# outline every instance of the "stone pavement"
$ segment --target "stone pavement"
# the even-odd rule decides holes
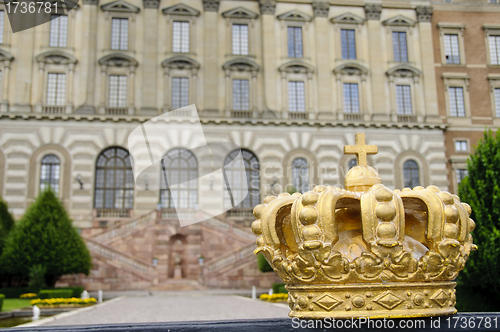
[[[189,292],[184,295],[178,294],[163,294],[144,296],[126,296],[107,301],[100,305],[79,310],[73,314],[58,317],[54,320],[50,318],[46,321],[39,321],[37,325],[49,326],[64,325],[105,324],[186,321],[215,320],[250,319],[269,318],[287,318],[289,310],[287,303],[270,303],[234,295],[215,295],[203,293]]]

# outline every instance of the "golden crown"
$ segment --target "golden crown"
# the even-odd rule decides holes
[[[290,316],[299,318],[402,317],[435,316],[455,313],[455,279],[464,266],[471,250],[477,249],[470,234],[476,224],[469,217],[471,210],[469,204],[461,203],[458,196],[442,191],[435,186],[408,188],[401,190],[391,190],[384,186],[376,170],[367,165],[367,154],[377,154],[377,146],[365,144],[364,134],[356,134],[356,145],[344,147],[344,154],[356,154],[357,164],[347,174],[344,189],[321,185],[303,194],[297,193],[266,197],[263,204],[257,205],[254,210],[255,220],[252,225],[253,232],[258,235],[256,253],[262,253],[278,275],[287,285],[289,293],[288,302],[291,309]]]

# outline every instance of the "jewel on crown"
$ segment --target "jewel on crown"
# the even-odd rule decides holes
[[[455,279],[464,266],[471,250],[477,249],[470,234],[476,224],[469,217],[471,210],[469,204],[461,203],[458,196],[442,191],[436,186],[420,187],[391,190],[384,186],[376,170],[367,165],[367,155],[378,153],[377,146],[365,144],[365,138],[363,133],[356,135],[356,145],[344,146],[344,154],[356,154],[357,165],[348,172],[345,181],[345,189],[327,186],[319,186],[303,194],[297,193],[266,197],[263,204],[257,205],[254,210],[255,220],[252,225],[253,232],[258,235],[256,254],[262,253],[278,275],[287,285],[289,296],[290,316],[302,318],[398,317],[433,316],[455,313]]]

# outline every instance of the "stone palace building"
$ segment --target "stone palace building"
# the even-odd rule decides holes
[[[378,145],[379,153],[369,157],[369,164],[376,167],[385,185],[394,188],[435,185],[456,193],[457,184],[466,174],[464,162],[485,127],[497,127],[500,114],[500,7],[495,0],[393,1],[335,0],[81,0],[74,9],[32,29],[12,33],[4,4],[0,4],[0,165],[0,194],[19,218],[41,190],[49,186],[56,190],[93,254],[94,266],[89,276],[67,277],[64,282],[82,281],[87,289],[188,289],[202,285],[224,287],[269,287],[276,277],[256,271],[254,236],[249,229],[252,208],[268,195],[290,190],[305,191],[315,185],[343,185],[345,173],[356,162],[353,156],[343,155],[342,146],[354,143],[354,133],[364,131],[368,144]],[[228,141],[242,147],[246,173],[252,175],[249,198],[220,216],[182,228],[176,219],[179,213],[188,218],[200,213],[199,196],[224,201],[223,195],[213,196],[213,181],[195,181],[186,189],[148,189],[148,183],[134,184],[127,142],[128,135],[143,123],[163,113],[172,124],[200,119],[207,141]],[[165,153],[165,167],[169,175],[195,180],[199,172],[224,166],[212,164],[206,154],[185,148],[190,144],[188,137],[179,137],[176,147]],[[197,114],[177,109],[196,104]],[[221,161],[234,151],[219,151]],[[172,210],[174,202],[182,211]]]

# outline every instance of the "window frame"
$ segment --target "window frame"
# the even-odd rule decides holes
[[[61,15],[51,14],[51,16],[58,16],[57,18],[53,19],[51,19],[49,26],[49,38],[48,45],[49,47],[58,48],[68,48],[69,46],[69,30],[70,22],[69,15],[65,14],[66,15]],[[51,45],[52,35],[52,29],[54,25],[54,21],[58,20],[58,22],[61,18],[62,17],[66,17],[65,43],[64,47],[59,44],[61,37],[61,22],[59,22],[57,37],[58,41],[57,40],[57,45]]]
[[[249,56],[250,54],[250,24],[248,23],[236,22],[231,22],[231,51],[230,55],[231,54],[235,56]],[[246,44],[246,54],[245,54],[240,50],[242,49],[241,42],[241,32],[239,38],[240,47],[239,53],[235,53],[235,37],[234,32],[235,34],[234,27],[237,26],[245,26],[247,27]]]
[[[305,51],[304,42],[304,31],[303,27],[298,25],[292,24],[287,24],[286,29],[286,55],[287,53],[286,57],[292,59],[303,59],[304,57],[304,49]],[[296,56],[297,54],[296,52],[297,50],[295,38],[295,31],[297,30],[300,29],[301,33],[301,56]],[[294,49],[293,56],[290,56],[290,44],[289,33],[289,29],[293,29],[294,33]]]
[[[343,109],[343,113],[346,114],[360,114],[362,113],[361,108],[360,91],[360,84],[357,82],[342,82],[342,87]],[[357,112],[352,111],[352,110],[348,112],[347,110],[346,103],[346,85],[350,86],[354,85],[356,86],[357,102]],[[352,99],[352,95],[350,95],[350,102]]]
[[[176,75],[171,77],[170,83],[171,89],[170,87],[170,92],[171,106],[172,110],[185,107],[189,105],[190,105],[191,92],[190,91],[191,82],[189,77],[182,75]],[[180,95],[179,102],[179,106],[174,105],[174,79],[180,79],[179,93]],[[187,103],[184,104],[182,99],[183,91],[182,82],[187,79]]]
[[[444,89],[447,117],[449,121],[457,122],[461,122],[465,121],[464,124],[470,122],[470,118],[471,114],[470,112],[469,89],[469,81],[470,77],[466,74],[458,73],[443,73],[442,76],[444,83]],[[452,115],[451,110],[449,90],[450,87],[458,88],[462,88],[463,93],[464,105],[464,116],[456,116]]]
[[[106,107],[109,108],[128,108],[129,106],[129,97],[130,99],[129,92],[129,86],[130,84],[129,79],[129,75],[126,74],[110,73],[107,76],[106,97]],[[117,106],[112,106],[110,102],[111,94],[111,78],[112,76],[121,77],[125,77],[126,79],[126,87],[125,104],[124,106],[116,105]],[[116,97],[119,98],[119,96]]]
[[[67,105],[68,95],[68,76],[66,72],[63,72],[55,70],[56,71],[47,71],[47,73],[45,76],[45,84],[44,105],[47,106],[65,106]],[[54,104],[49,104],[48,98],[49,90],[49,79],[52,75],[58,75],[57,77],[56,84],[56,96],[55,94],[56,103]],[[58,99],[57,92],[59,84],[58,83],[59,78],[58,80],[59,75],[65,75],[64,76],[64,90],[63,103],[58,105],[57,100]]]
[[[189,19],[184,19],[182,20],[178,19],[174,19],[172,22],[171,45],[171,47],[172,53],[177,54],[189,54],[191,50],[191,25]],[[179,50],[174,50],[174,47],[176,39],[175,35],[176,29],[175,30],[176,23],[180,23],[179,40]],[[183,31],[184,27],[187,27],[188,31],[187,36],[188,40],[187,41],[187,52],[184,48],[185,45],[183,37],[184,35]]]
[[[500,37],[500,25],[483,25],[482,29],[484,30],[485,45],[486,49],[487,62],[488,66],[493,66],[495,67],[500,66],[500,48],[499,48],[497,56],[498,60],[497,64],[492,63],[491,56],[491,49],[489,39],[489,37],[496,36]]]
[[[456,153],[469,153],[469,139],[467,138],[455,138],[453,139],[454,151]],[[459,142],[465,142],[465,150],[458,150],[456,149],[458,141]]]
[[[337,60],[344,61],[363,61],[364,56],[365,52],[362,33],[362,29],[365,19],[357,16],[350,13],[346,13],[335,17],[330,20],[333,25],[333,31],[335,43],[339,47],[335,47],[335,56]],[[356,57],[355,59],[343,59],[342,54],[342,45],[341,30],[354,30],[355,47]]]
[[[464,35],[465,25],[457,23],[438,23],[439,36],[440,40],[440,44],[441,64],[444,66],[466,66],[466,61],[464,45]],[[459,56],[460,62],[458,63],[447,63],[446,57],[445,44],[445,35],[457,35],[458,39]]]
[[[110,24],[111,24],[110,28],[109,45],[109,49],[112,51],[127,51],[131,50],[130,40],[131,30],[131,21],[129,17],[123,17],[115,15],[113,15],[110,20]],[[118,42],[119,45],[118,48],[113,48],[113,23],[115,20],[119,20],[120,22],[127,21],[127,31],[126,35],[127,41],[127,47],[123,49],[121,47],[121,40],[122,36],[121,25],[123,23],[120,23],[120,27],[119,31]]]
[[[310,187],[311,183],[310,163],[308,159],[302,156],[295,156],[291,161],[290,168],[291,166],[290,173],[290,178],[291,182],[290,184],[299,192],[303,194],[303,193],[308,191]],[[297,160],[302,160],[306,162],[307,173],[306,176],[299,175],[299,182],[301,185],[298,189],[295,185],[295,181],[294,172],[296,168],[300,169],[299,173],[301,172],[302,168],[300,168],[294,165]],[[303,186],[306,186],[305,190],[304,190]],[[284,188],[285,192],[288,188]],[[304,178],[306,178],[306,181],[304,181]]]
[[[39,164],[39,170],[38,175],[39,179],[38,184],[38,192],[41,193],[42,191],[42,184],[43,172],[42,174],[44,164],[43,163],[46,158],[52,156],[56,157],[58,159],[58,163],[56,164],[49,164],[51,165],[57,165],[58,167],[57,187],[57,191],[55,193],[57,197],[60,197],[61,189],[61,185],[62,179],[61,181],[62,171],[62,164],[61,159],[58,154],[51,152],[42,155]],[[50,178],[51,180],[52,178],[52,173],[51,171]],[[50,185],[50,181],[49,181],[49,187]],[[52,170],[52,166],[50,167]]]
[[[290,79],[288,80],[287,81],[287,112],[289,113],[296,114],[309,113],[307,112],[306,87],[306,81],[302,80],[296,80]],[[303,106],[304,110],[302,111],[296,110],[298,111],[292,111],[291,109],[291,105],[290,101],[291,101],[290,87],[290,83],[302,83],[303,91]],[[296,101],[300,101],[297,99],[300,97],[296,96]]]
[[[232,111],[249,111],[252,109],[251,104],[251,79],[245,78],[232,78],[231,81],[232,82],[231,86],[232,104],[231,102],[232,108],[231,106]],[[241,82],[246,81],[247,87],[246,95],[247,99],[246,102],[248,106],[247,108],[236,108],[235,105],[235,97],[236,99],[235,90],[235,81],[237,81]],[[242,103],[241,99],[240,101],[240,105]],[[240,99],[242,98],[240,95]]]
[[[444,33],[443,36],[444,49],[444,53],[446,64],[451,65],[457,65],[461,64],[460,44],[459,39],[459,34],[457,33]],[[456,38],[456,45],[454,45],[453,46],[454,42],[453,40],[455,36]],[[447,54],[447,48],[449,48],[450,54]],[[459,57],[457,62],[455,57]],[[455,51],[459,52],[457,53],[459,54],[454,54]],[[447,41],[448,37],[451,40]],[[456,46],[456,51],[455,49]]]
[[[164,46],[166,55],[175,55],[196,56],[197,43],[196,24],[199,13],[197,14],[184,15],[165,13],[165,23],[166,25],[165,42]],[[189,52],[185,53],[173,51],[173,27],[175,21],[189,22]]]
[[[415,111],[413,106],[414,104],[414,97],[412,91],[412,84],[406,84],[402,83],[398,84],[397,83],[394,85],[395,97],[395,101],[396,105],[395,110],[397,115],[415,115]],[[401,87],[403,89],[407,87],[409,95],[409,99],[410,113],[407,113],[406,104],[407,106],[407,101],[405,97],[405,91],[402,91],[403,95],[401,96],[403,99],[403,107],[402,112],[400,112],[398,94],[398,87]]]
[[[402,167],[401,168],[403,188],[413,188],[419,186],[423,186],[422,167],[422,165],[420,165],[419,161],[414,158],[410,157],[404,159],[401,163]],[[415,186],[406,186],[405,170],[405,166],[407,162],[411,162],[410,161],[414,162],[417,166],[418,176],[418,181],[419,183]]]

